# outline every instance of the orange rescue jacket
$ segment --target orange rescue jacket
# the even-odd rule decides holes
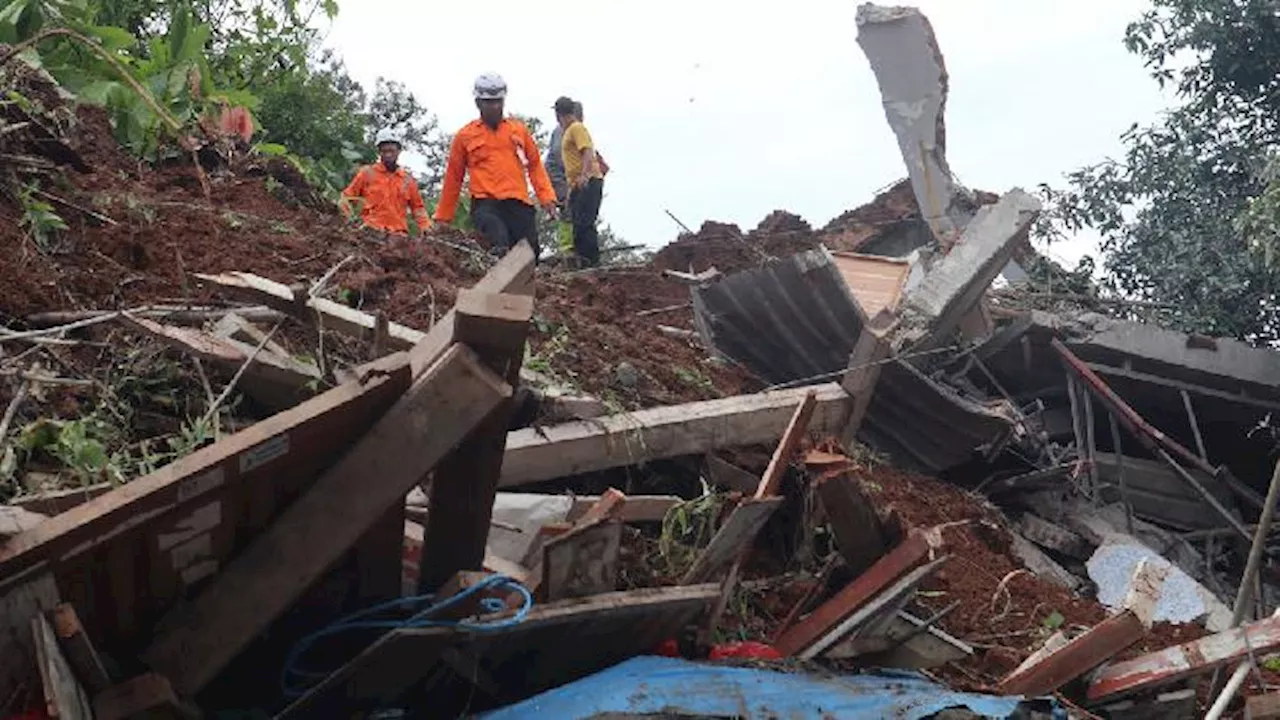
[[[420,230],[424,230],[432,225],[415,179],[401,166],[391,173],[380,161],[362,168],[342,194],[342,202],[344,213],[350,201],[356,198],[362,198],[361,219],[367,227],[398,234],[407,234],[408,228],[406,209],[412,212]]]
[[[556,196],[533,137],[522,122],[506,117],[492,130],[479,119],[472,121],[459,130],[453,140],[445,173],[441,197],[435,213],[435,221],[449,223],[454,220],[464,177],[470,175],[470,193],[473,198],[514,199],[530,204],[528,182],[532,183],[539,205],[550,205],[556,203]]]

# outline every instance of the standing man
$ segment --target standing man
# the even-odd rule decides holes
[[[424,231],[432,226],[416,181],[410,173],[398,164],[401,147],[398,136],[388,128],[377,133],[376,143],[380,161],[360,169],[347,188],[342,191],[339,207],[344,216],[349,214],[351,202],[359,198],[362,202],[360,217],[365,227],[397,235],[408,235],[407,211],[412,213],[419,230]]]
[[[568,256],[573,255],[573,242],[572,225],[569,221],[568,203],[569,189],[564,167],[562,149],[563,128],[557,123],[553,128],[544,160],[547,171],[557,198],[557,208],[559,219],[555,225],[556,231],[556,253]]]
[[[599,241],[596,225],[603,194],[603,176],[591,137],[585,126],[577,116],[577,104],[568,97],[560,97],[554,105],[558,123],[563,130],[562,153],[570,189],[570,207],[572,215],[574,248],[581,262],[588,267],[599,264]]]
[[[535,209],[529,198],[526,176],[532,184],[539,203],[554,222],[555,216],[556,196],[532,135],[521,121],[505,117],[504,104],[507,88],[505,81],[497,74],[484,74],[475,80],[473,91],[480,118],[469,123],[459,130],[453,139],[445,173],[441,197],[435,213],[435,221],[447,224],[454,220],[464,178],[470,178],[471,215],[476,228],[491,245],[496,254],[503,255],[522,239],[528,240],[536,256],[540,253]]]

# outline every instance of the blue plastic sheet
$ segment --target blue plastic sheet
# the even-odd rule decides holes
[[[590,717],[602,713],[661,713],[739,717],[858,718],[925,718],[947,708],[964,708],[988,718],[1009,718],[1022,701],[1017,697],[998,697],[954,692],[917,674],[896,671],[832,677],[646,656],[634,658],[614,667],[508,707],[481,715],[486,720],[527,720],[531,718],[554,718],[561,720]],[[1054,715],[1066,716],[1056,707]]]

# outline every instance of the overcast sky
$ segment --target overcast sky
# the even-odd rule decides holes
[[[789,209],[817,227],[872,198],[876,191],[906,175],[894,137],[884,117],[876,81],[856,41],[855,2],[832,0],[744,3],[657,0],[621,3],[554,0],[539,3],[490,0],[483,4],[363,0],[343,3],[326,41],[343,55],[353,77],[371,87],[378,76],[403,81],[451,132],[475,116],[470,83],[479,72],[498,71],[509,83],[508,111],[555,120],[549,106],[562,93],[584,102],[588,126],[611,166],[601,218],[629,242],[661,246],[679,232],[664,208],[695,229],[706,219],[734,222],[749,230],[774,209]],[[963,184],[996,192],[1060,181],[1063,173],[1120,152],[1118,136],[1134,122],[1147,122],[1170,103],[1121,42],[1125,26],[1148,6],[1146,0],[921,0],[918,4],[933,23],[950,75],[946,136],[951,167]],[[1052,255],[1072,263],[1092,244],[1086,239],[1050,249]]]

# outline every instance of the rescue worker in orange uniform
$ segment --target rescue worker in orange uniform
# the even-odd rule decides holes
[[[409,172],[397,163],[402,148],[398,137],[387,128],[378,133],[376,140],[380,161],[361,168],[347,188],[343,190],[339,206],[344,215],[348,214],[350,203],[358,198],[362,201],[360,216],[365,227],[397,235],[406,235],[409,231],[406,213],[411,212],[420,231],[428,229],[431,225],[417,182]]]
[[[455,217],[464,178],[470,176],[471,218],[477,230],[491,246],[494,253],[501,256],[522,239],[528,240],[537,257],[540,251],[535,207],[529,197],[528,182],[532,184],[538,203],[553,221],[556,217],[556,195],[532,135],[521,121],[504,116],[504,107],[507,88],[505,81],[497,74],[484,74],[475,81],[473,93],[480,117],[461,128],[453,139],[445,173],[441,197],[435,212],[435,222],[443,224],[452,223]]]

